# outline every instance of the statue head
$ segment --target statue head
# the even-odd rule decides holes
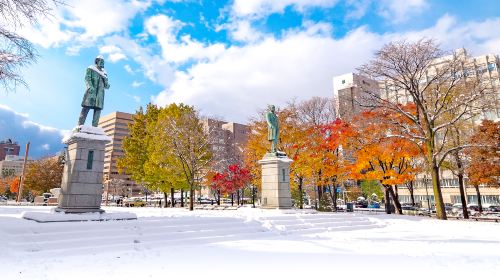
[[[275,106],[273,105],[269,105],[268,108],[270,112],[274,113],[275,111]]]
[[[104,68],[104,57],[102,55],[98,55],[95,59],[95,65],[100,69]]]

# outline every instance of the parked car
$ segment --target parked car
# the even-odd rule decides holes
[[[132,198],[123,202],[123,206],[128,207],[144,207],[146,204],[142,199],[138,198]]]
[[[484,210],[495,213],[500,213],[500,205],[490,205],[489,207]]]

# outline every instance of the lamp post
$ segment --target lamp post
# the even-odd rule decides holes
[[[426,175],[424,175],[424,181],[426,192],[428,205],[429,215],[431,215],[431,209],[429,195],[428,191],[427,180]]]
[[[252,197],[252,208],[255,208],[255,186],[251,185]]]

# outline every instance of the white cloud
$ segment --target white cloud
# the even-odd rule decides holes
[[[227,24],[218,29],[227,29],[232,39],[236,41],[249,43],[251,42],[255,42],[263,38],[264,34],[257,30],[253,28],[249,20],[238,20],[233,23]]]
[[[132,87],[137,88],[143,85],[144,84],[143,82],[133,81],[133,83],[131,85]]]
[[[281,41],[270,37],[258,44],[242,47],[231,47],[222,56],[212,63],[201,63],[194,66],[186,73],[177,71],[175,80],[170,88],[157,96],[153,101],[162,105],[172,102],[182,102],[195,105],[203,109],[205,113],[223,115],[232,120],[245,121],[248,116],[252,116],[257,108],[269,103],[281,105],[295,96],[301,99],[316,95],[323,96],[328,96],[332,95],[331,83],[332,76],[351,71],[351,67],[364,61],[369,57],[369,53],[378,45],[372,42],[378,42],[375,35],[369,33],[363,29],[358,29],[343,39],[337,40],[324,36],[311,36],[304,32],[289,35]]]
[[[102,36],[125,30],[128,26],[129,21],[138,13],[143,11],[151,5],[151,0],[141,0],[108,0],[104,1],[100,0],[87,0],[83,1],[77,0],[71,0],[66,7],[66,11],[70,14],[64,22],[68,26],[74,28],[80,28],[85,29],[80,39],[95,39]]]
[[[108,54],[108,60],[114,63],[120,60],[127,59],[126,55],[124,54],[122,49],[114,45],[106,45],[99,48],[99,52],[102,54]]]
[[[348,0],[346,3],[347,5],[350,9],[346,11],[346,15],[345,18],[348,19],[352,19],[356,20],[361,18],[367,13],[368,9],[372,3],[372,0]]]
[[[131,58],[141,66],[141,70],[133,70],[130,66],[124,69],[130,68],[132,73],[140,71],[144,75],[150,80],[166,87],[173,81],[174,74],[174,70],[170,63],[161,57],[161,55],[154,54],[150,48],[144,47],[134,40],[126,37],[114,35],[104,39],[105,44],[114,45],[120,48]]]
[[[144,23],[145,28],[149,34],[155,36],[162,50],[162,56],[168,63],[184,63],[190,60],[209,59],[213,59],[223,52],[225,48],[223,44],[217,43],[209,45],[201,43],[192,39],[189,35],[182,35],[178,41],[177,36],[179,31],[184,25],[184,23],[162,14],[161,14],[150,17]]]
[[[135,73],[133,69],[132,69],[130,65],[126,64],[125,66],[124,64],[124,68],[126,72],[132,75],[136,74]]]
[[[91,46],[98,38],[115,33],[125,31],[128,27],[130,21],[138,14],[146,10],[151,4],[153,0],[87,0],[83,1],[77,0],[67,0],[64,5],[59,5],[53,8],[52,17],[45,18],[41,19],[39,25],[35,27],[27,24],[18,32],[23,36],[35,43],[45,48],[58,46],[62,43],[71,42],[67,52],[69,55],[76,55],[81,48]],[[119,55],[113,55],[113,59],[124,59]]]
[[[380,8],[379,13],[384,17],[390,21],[395,24],[405,22],[409,20],[411,16],[419,14],[423,12],[429,6],[426,0],[380,0],[379,4]]]
[[[379,34],[371,32],[365,27],[358,28],[339,39],[332,38],[327,32],[332,27],[325,23],[311,24],[302,31],[296,30],[285,34],[281,40],[268,35],[260,42],[242,46],[233,46],[228,48],[213,61],[205,61],[195,64],[186,71],[175,71],[174,82],[152,100],[161,106],[173,102],[182,102],[196,106],[209,115],[221,115],[231,120],[243,122],[250,116],[254,115],[258,108],[264,108],[266,104],[283,105],[292,98],[305,99],[314,96],[332,96],[332,77],[348,72],[354,72],[355,68],[368,61],[375,51],[385,43],[400,39],[416,40],[423,37],[436,38],[441,44],[443,49],[453,49],[465,46],[477,54],[488,52],[498,52],[500,34],[488,31],[494,30],[495,26],[500,26],[500,18],[492,19],[480,22],[459,22],[449,16],[444,16],[432,27],[424,30],[401,33],[391,33]]]
[[[235,0],[232,7],[232,12],[234,16],[240,17],[244,17],[261,18],[267,15],[274,13],[282,13],[286,7],[291,6],[296,10],[302,12],[307,8],[314,7],[332,7],[339,1],[335,0],[251,0],[253,1],[245,0]]]

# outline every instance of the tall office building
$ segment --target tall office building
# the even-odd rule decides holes
[[[112,141],[105,146],[104,171],[103,169],[104,178],[110,180],[115,179],[119,179],[123,180],[123,184],[133,193],[139,192],[139,188],[136,184],[130,177],[130,175],[121,173],[118,170],[117,163],[117,159],[123,156],[124,152],[122,146],[123,139],[130,134],[129,131],[128,124],[133,123],[132,114],[121,112],[114,112],[100,118],[98,126],[102,128],[107,136],[111,137]]]
[[[356,115],[363,111],[368,109],[367,106],[373,103],[373,96],[379,96],[379,86],[377,82],[367,77],[358,74],[348,73],[333,78],[334,97],[336,108],[335,108],[338,115],[341,119],[348,120],[352,119]]]
[[[5,139],[7,140],[0,141],[0,161],[5,159],[7,155],[12,155],[17,156],[19,155],[20,147],[17,142],[16,142],[11,139]]]

